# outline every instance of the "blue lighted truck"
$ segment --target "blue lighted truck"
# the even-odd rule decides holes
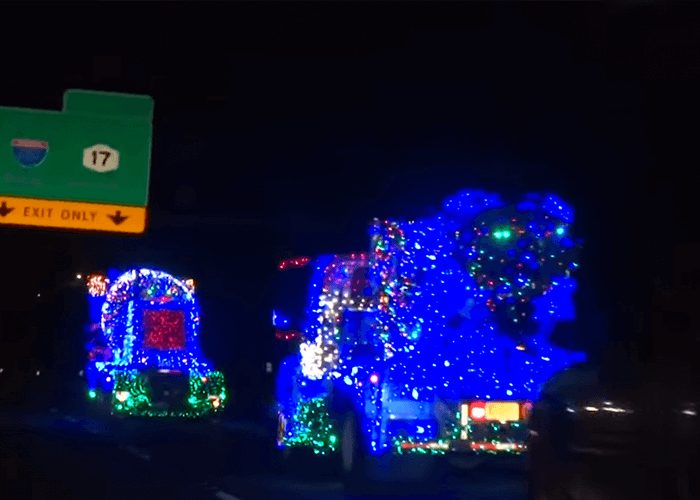
[[[89,275],[86,279],[90,309],[87,346],[88,360],[85,372],[88,388],[88,398],[100,407],[108,408],[111,413],[143,417],[199,417],[216,413],[224,409],[228,398],[222,373],[213,369],[200,350],[199,338],[200,316],[193,279],[178,279],[163,271],[141,268],[110,276],[98,273]]]
[[[575,320],[573,301],[579,242],[572,237],[573,210],[554,194],[529,194],[516,204],[505,204],[497,194],[466,190],[445,201],[439,215],[419,220],[375,220],[371,226],[369,252],[284,260],[279,266],[279,282],[273,320],[276,338],[292,348],[280,364],[276,376],[278,426],[277,441],[282,450],[308,449],[317,454],[339,454],[345,474],[361,476],[373,456],[522,453],[527,448],[527,418],[542,383],[557,371],[585,359],[585,355],[554,346],[549,339],[557,323]]]

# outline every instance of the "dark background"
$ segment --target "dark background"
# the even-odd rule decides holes
[[[258,3],[196,4],[142,3],[2,6],[0,105],[59,109],[64,89],[79,88],[147,94],[156,100],[148,234],[132,237],[1,227],[0,362],[77,368],[84,358],[82,329],[88,303],[74,273],[146,265],[197,278],[203,311],[202,343],[206,353],[230,376],[236,412],[255,412],[268,398],[269,381],[263,367],[271,355],[270,286],[279,257],[366,249],[366,225],[374,216],[421,216],[437,209],[442,199],[462,188],[492,189],[514,198],[530,190],[554,190],[577,209],[576,231],[586,242],[580,277],[579,322],[573,336],[577,344],[596,352],[606,339],[635,341],[645,355],[653,355],[649,317],[655,284],[670,279],[674,248],[698,241],[697,214],[700,53],[699,13],[694,6],[642,3],[463,4],[459,3]]]

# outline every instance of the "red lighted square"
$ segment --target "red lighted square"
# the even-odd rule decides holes
[[[144,333],[144,347],[163,350],[184,348],[185,344],[184,314],[182,311],[170,310],[145,310],[143,319]]]

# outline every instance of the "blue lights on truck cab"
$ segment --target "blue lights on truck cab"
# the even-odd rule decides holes
[[[460,412],[465,401],[512,401],[522,405],[537,398],[540,385],[554,373],[586,358],[583,354],[556,347],[549,339],[557,322],[574,320],[573,296],[577,285],[572,273],[578,268],[577,253],[580,243],[572,238],[573,209],[555,195],[528,194],[520,204],[506,205],[497,194],[467,190],[445,201],[440,215],[415,221],[375,220],[370,232],[371,244],[369,253],[320,257],[312,262],[314,273],[309,286],[309,303],[298,356],[288,358],[284,384],[292,393],[279,402],[281,414],[295,417],[311,398],[334,401],[345,398],[363,422],[368,446],[377,453],[398,442],[457,439],[477,422],[463,421]],[[298,417],[296,429],[287,429],[279,442],[289,446],[314,446],[307,441],[294,440],[300,426]],[[371,291],[356,289],[361,268],[366,275]],[[314,412],[303,412],[308,417],[325,410],[336,416],[332,407]],[[522,449],[515,440],[509,449]],[[501,407],[486,405],[489,412]]]

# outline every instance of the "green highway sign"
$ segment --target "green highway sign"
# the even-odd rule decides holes
[[[0,107],[0,224],[10,224],[140,233],[144,231],[148,192],[152,130],[153,101],[149,96],[131,95],[69,89],[64,95],[63,111],[55,111]],[[39,217],[31,214],[50,214]]]

